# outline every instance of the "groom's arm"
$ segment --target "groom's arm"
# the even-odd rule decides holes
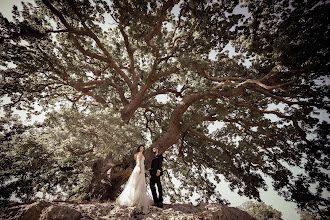
[[[163,157],[164,156],[160,155],[159,162],[159,167],[162,172],[163,161]]]
[[[159,155],[158,162],[158,167],[157,171],[161,172],[160,173],[160,175],[163,171],[162,167],[163,163],[163,156],[161,155]]]

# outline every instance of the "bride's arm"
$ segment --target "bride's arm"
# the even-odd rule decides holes
[[[142,171],[141,166],[142,154],[143,153],[139,152],[137,158],[138,164],[140,169],[139,174],[141,174],[141,169]]]

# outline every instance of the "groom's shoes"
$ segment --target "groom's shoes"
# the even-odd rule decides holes
[[[163,203],[156,203],[152,205],[152,206],[160,208],[163,208]]]

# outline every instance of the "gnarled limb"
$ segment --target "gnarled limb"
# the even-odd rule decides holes
[[[77,10],[72,2],[69,2],[71,6],[72,7],[79,18],[84,28],[83,30],[72,27],[66,20],[61,12],[56,9],[49,1],[50,0],[43,0],[43,3],[60,19],[62,23],[67,29],[69,33],[71,33],[71,37],[78,49],[80,51],[85,55],[95,58],[108,63],[123,79],[131,90],[132,91],[133,91],[133,87],[132,83],[127,76],[120,68],[114,60],[109,52],[104,46],[96,35],[85,23],[79,12]],[[92,38],[105,55],[106,57],[101,56],[93,53],[84,49],[79,43],[78,39],[75,38],[72,34],[87,36]]]
[[[77,38],[70,33],[69,34],[69,39],[71,39],[72,40],[74,44],[80,52],[86,56],[99,60],[105,62],[107,62],[107,58],[99,55],[90,51],[84,49],[84,48],[79,42]]]
[[[155,79],[152,79],[151,84],[152,84],[156,82],[161,78],[169,75],[174,74],[180,71],[179,70],[178,68],[174,68],[174,69],[162,72],[158,74],[153,78]]]
[[[149,46],[150,41],[153,37],[155,34],[159,34],[161,31],[161,27],[166,15],[166,13],[168,9],[173,7],[174,5],[174,1],[172,0],[168,0],[163,6],[160,13],[159,19],[156,25],[152,28],[151,28],[145,37],[145,40]]]
[[[129,41],[128,37],[124,30],[124,27],[122,26],[119,27],[120,31],[124,39],[124,43],[126,48],[127,53],[128,53],[130,65],[128,69],[132,76],[133,80],[134,88],[138,89],[137,88],[138,78],[136,72],[135,73],[135,68],[134,51],[135,51],[130,44]]]
[[[205,135],[201,133],[196,130],[191,128],[187,128],[187,132],[188,131],[193,134],[212,143],[216,144],[216,145],[221,147],[222,151],[228,158],[231,158],[236,157],[230,153],[230,150],[228,146],[221,142],[208,137]]]
[[[195,67],[198,73],[205,78],[206,78],[212,81],[221,82],[221,83],[211,88],[210,91],[213,91],[225,85],[240,86],[247,84],[256,84],[261,87],[268,90],[277,89],[283,91],[283,87],[290,85],[294,83],[295,82],[291,81],[276,85],[268,85],[263,82],[265,82],[273,77],[274,77],[280,72],[276,71],[279,68],[276,66],[265,76],[259,80],[253,79],[249,79],[238,77],[225,77],[221,78],[213,77],[209,76],[199,65],[195,64]],[[237,82],[229,82],[231,81],[244,81],[239,83]]]
[[[159,149],[160,154],[164,152],[179,140],[181,131],[180,128],[180,122],[184,114],[189,107],[194,103],[201,100],[206,99],[216,99],[224,97],[228,98],[238,96],[245,92],[244,86],[238,88],[234,88],[229,91],[220,91],[216,93],[207,93],[201,94],[197,93],[193,94],[183,97],[181,102],[179,102],[172,112],[170,119],[169,125],[167,131],[156,141],[150,147],[157,146]],[[146,165],[150,164],[151,160],[146,157]]]
[[[157,90],[157,91],[150,94],[145,97],[144,102],[146,102],[151,98],[161,94],[167,94],[172,93],[176,95],[178,97],[183,97],[182,95],[182,91],[178,91],[174,89],[166,89],[162,90]]]
[[[248,80],[246,78],[236,77],[224,77],[220,78],[208,76],[210,75],[208,74],[197,64],[196,64],[194,65],[198,73],[205,78],[209,79],[209,80],[218,82],[233,81],[244,81]]]
[[[174,5],[174,1],[172,0],[168,0],[163,6],[160,13],[159,18],[156,25],[149,30],[144,39],[147,45],[151,47],[155,54],[155,59],[152,66],[148,76],[147,83],[145,84],[150,84],[153,73],[154,74],[157,67],[159,61],[158,60],[160,56],[159,49],[157,46],[152,43],[151,44],[151,40],[155,34],[160,34],[161,32],[161,30],[162,24],[164,20],[168,9],[173,7]]]
[[[185,133],[183,133],[181,138],[179,142],[179,148],[178,146],[179,152],[180,157],[181,155],[182,160],[184,163],[185,164],[188,166],[188,163],[185,161],[184,156],[182,149],[184,144]]]

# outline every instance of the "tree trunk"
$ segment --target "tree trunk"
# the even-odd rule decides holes
[[[145,94],[145,90],[143,90],[139,92],[134,96],[133,96],[131,101],[125,105],[124,104],[124,108],[121,111],[121,116],[122,120],[126,123],[129,123],[129,121],[139,107],[141,107],[141,103],[143,102],[144,94]]]
[[[114,162],[110,154],[104,159],[100,159],[94,164],[93,169],[93,177],[91,182],[88,188],[87,193],[84,199],[88,201],[93,200],[103,201],[108,200],[115,200],[120,190],[121,185],[125,183],[128,179],[135,165],[134,159],[127,161],[118,162]]]
[[[132,172],[135,165],[134,156],[132,155],[129,161],[125,160],[121,162],[114,162],[111,157],[111,154],[107,158],[98,160],[94,165],[93,170],[93,177],[84,200],[89,201],[95,199],[99,201],[110,200],[115,200],[119,194],[121,187],[128,179]],[[144,152],[146,169],[149,169],[150,167],[153,156],[152,147],[158,147],[160,154],[164,152],[170,147],[178,141],[180,134],[178,126],[174,126],[168,131],[159,139],[155,142]]]

